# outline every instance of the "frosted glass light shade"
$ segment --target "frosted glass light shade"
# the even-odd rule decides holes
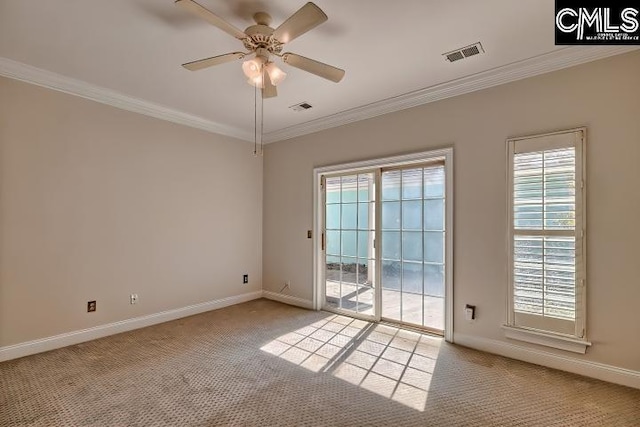
[[[275,87],[280,83],[286,78],[287,74],[279,68],[273,62],[269,62],[265,68],[269,76],[271,82]]]
[[[254,58],[243,62],[242,67],[244,74],[250,79],[255,78],[260,76],[262,72],[263,61],[258,58]]]

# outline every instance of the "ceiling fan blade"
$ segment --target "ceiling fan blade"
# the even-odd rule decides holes
[[[182,66],[190,71],[194,71],[202,69],[221,64],[235,60],[244,58],[246,55],[241,52],[234,52],[226,54],[203,59],[198,60],[183,64]]]
[[[262,95],[264,99],[269,98],[276,97],[277,95],[277,91],[276,86],[273,85],[268,75],[265,74],[263,79],[264,81],[264,87],[262,90]]]
[[[287,52],[282,55],[282,58],[284,62],[292,66],[332,81],[338,83],[344,77],[345,71],[341,69],[292,53]]]
[[[273,36],[279,41],[283,43],[287,43],[326,21],[328,17],[318,6],[311,2],[308,2],[285,21],[273,32]]]
[[[245,33],[216,15],[193,0],[176,0],[175,3],[184,9],[204,19],[210,23],[234,37],[241,40],[247,37]]]

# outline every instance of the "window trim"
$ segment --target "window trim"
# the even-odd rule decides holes
[[[587,182],[586,167],[586,143],[587,133],[586,126],[554,132],[506,139],[507,169],[507,243],[508,275],[506,309],[507,316],[503,328],[506,338],[518,340],[584,354],[591,344],[587,339],[587,291],[586,268],[587,253],[586,242],[586,186]],[[580,303],[576,305],[575,333],[570,335],[516,325],[515,321],[513,275],[513,267],[514,259],[513,254],[514,226],[513,202],[514,158],[516,142],[530,140],[533,146],[532,151],[543,151],[550,148],[543,139],[566,134],[574,134],[577,139],[575,143],[576,151],[576,166],[581,168],[576,171],[576,190],[580,182],[580,192],[576,191],[576,228],[575,233],[576,241],[580,241],[580,263],[576,258],[576,286],[582,286]]]

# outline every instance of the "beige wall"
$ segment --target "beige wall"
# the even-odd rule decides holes
[[[0,347],[21,342],[254,291],[261,290],[262,160],[252,156],[252,146],[243,142],[109,107],[87,100],[0,77]],[[88,300],[97,300],[97,313],[85,313]],[[129,293],[139,293],[139,304],[129,305]],[[242,274],[249,273],[250,283],[242,286]]]
[[[640,194],[637,187],[640,182],[640,52],[624,55],[379,117],[334,129],[269,145],[265,153],[263,262],[264,289],[277,292],[286,280],[291,280],[292,296],[312,299],[312,242],[306,238],[306,230],[312,228],[312,169],[316,167],[450,146],[454,147],[455,180],[454,215],[454,332],[489,339],[504,340],[500,326],[504,323],[507,282],[506,225],[506,137],[588,126],[587,158],[588,196],[588,338],[594,343],[585,356],[556,352],[565,355],[640,371],[640,266]],[[478,317],[474,324],[465,322],[460,314],[465,303],[476,304]]]

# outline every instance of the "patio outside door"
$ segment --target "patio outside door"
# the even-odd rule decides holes
[[[443,162],[432,162],[427,164],[387,169],[383,168],[355,173],[328,175],[323,176],[324,258],[324,309],[370,320],[385,320],[420,327],[439,333],[443,333],[445,320],[445,205],[445,167]]]

